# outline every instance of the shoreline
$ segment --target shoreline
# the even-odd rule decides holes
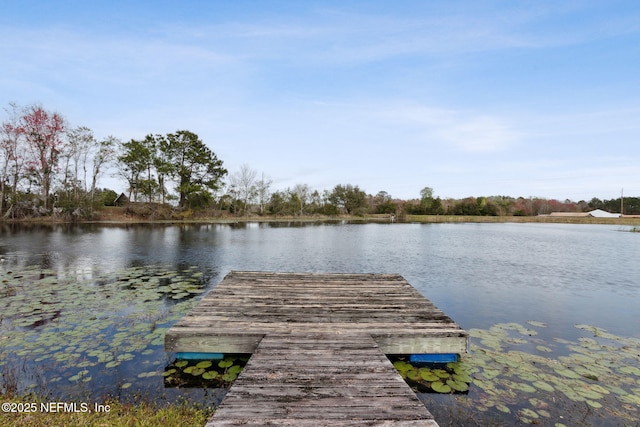
[[[103,217],[98,214],[97,218],[82,220],[71,220],[64,218],[41,217],[12,220],[0,220],[0,225],[19,224],[29,225],[42,224],[93,224],[116,225],[155,224],[161,225],[218,224],[261,223],[322,223],[341,222],[364,223],[396,223],[400,224],[421,223],[536,223],[563,224],[595,224],[627,226],[640,226],[640,217],[636,216],[617,218],[571,217],[525,216],[475,216],[453,215],[407,215],[403,220],[392,220],[389,215],[345,216],[316,216],[304,217],[294,216],[290,217],[270,216],[214,217],[209,217],[182,219],[154,219],[122,216],[117,218],[113,216]]]

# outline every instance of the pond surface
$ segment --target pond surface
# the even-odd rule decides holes
[[[138,395],[160,402],[182,399],[217,402],[224,396],[224,389],[165,388],[162,373],[176,355],[164,353],[163,333],[231,270],[378,273],[399,273],[472,335],[467,371],[474,378],[467,395],[420,395],[442,425],[468,420],[465,425],[536,423],[540,425],[621,425],[640,418],[640,372],[626,367],[637,367],[640,359],[640,235],[622,227],[607,225],[522,224],[445,224],[243,223],[235,224],[155,226],[143,225],[119,226],[1,226],[0,231],[0,351],[1,389],[21,393],[33,391],[55,400],[84,399],[99,403],[108,395],[126,400]],[[567,389],[585,389],[580,396],[570,395]],[[515,369],[520,364],[543,370]],[[575,381],[568,386],[557,378]],[[510,365],[514,375],[506,376]],[[593,368],[607,365],[606,371]]]

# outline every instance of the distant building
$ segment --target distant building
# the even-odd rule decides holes
[[[596,209],[589,212],[552,212],[547,216],[554,217],[583,217],[606,218],[620,218],[622,214],[616,213],[610,213],[600,209]]]
[[[620,218],[622,214],[616,213],[611,213],[604,211],[600,209],[598,209],[588,212],[589,216],[599,218]]]
[[[129,203],[129,198],[123,193],[122,193],[115,199],[114,204],[116,206],[121,206],[125,205]]]

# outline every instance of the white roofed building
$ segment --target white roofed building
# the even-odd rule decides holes
[[[606,211],[600,209],[596,209],[588,212],[552,212],[547,216],[556,217],[583,217],[606,218],[620,218],[622,214],[616,213],[610,213]]]
[[[622,214],[618,213],[612,213],[599,209],[597,209],[592,211],[588,212],[591,217],[602,218],[620,218]]]

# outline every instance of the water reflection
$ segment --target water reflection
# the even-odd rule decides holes
[[[639,304],[640,251],[636,234],[619,232],[606,225],[514,224],[388,224],[310,223],[284,221],[269,223],[196,224],[168,226],[130,225],[119,227],[94,225],[28,225],[5,224],[0,227],[0,247],[4,269],[35,265],[64,274],[84,274],[87,279],[96,275],[96,270],[111,271],[126,267],[165,264],[181,269],[194,265],[206,272],[215,285],[229,270],[303,271],[314,272],[399,273],[465,327],[487,327],[494,323],[513,320],[543,320],[567,330],[573,324],[597,321],[599,325],[622,334],[636,334],[640,320],[635,309]]]

